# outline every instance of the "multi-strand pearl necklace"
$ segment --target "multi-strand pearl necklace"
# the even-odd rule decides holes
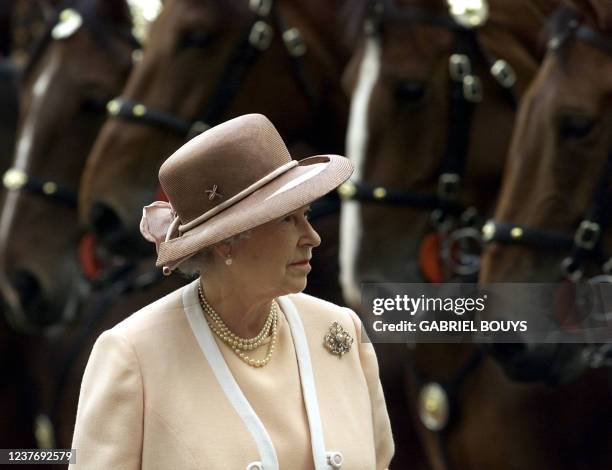
[[[232,349],[239,358],[249,365],[255,367],[263,367],[269,362],[276,346],[278,321],[278,312],[276,302],[272,301],[270,312],[262,329],[254,338],[243,338],[233,333],[219,315],[206,300],[203,294],[201,283],[198,287],[198,293],[199,301],[204,312],[206,320],[210,327],[217,336]],[[266,356],[260,360],[249,357],[244,351],[254,350],[263,344],[271,330],[271,338]]]

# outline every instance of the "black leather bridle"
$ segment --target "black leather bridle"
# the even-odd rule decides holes
[[[130,31],[108,24],[91,12],[81,11],[75,5],[61,10],[51,19],[46,33],[36,46],[30,63],[26,68],[25,74],[29,73],[48,44],[53,41],[62,40],[74,34],[81,28],[87,28],[95,42],[99,45],[101,49],[111,53],[116,51],[108,37],[109,33],[115,35],[128,43],[135,50],[142,48],[139,42]],[[58,182],[38,177],[22,169],[13,167],[6,170],[3,176],[3,187],[10,191],[24,191],[54,203],[76,209],[78,198],[78,192],[73,188]],[[102,113],[105,109],[106,102],[91,99],[84,103],[85,110]]]
[[[463,26],[452,16],[417,7],[396,7],[391,0],[381,0],[374,3],[367,24],[366,32],[371,35],[380,36],[386,24],[400,22],[410,25],[427,25],[446,29],[454,33],[454,47],[449,59],[449,75],[450,97],[448,123],[448,136],[438,176],[437,192],[431,193],[375,185],[360,181],[348,181],[337,190],[343,200],[353,200],[361,202],[389,204],[415,208],[431,212],[431,220],[434,227],[441,231],[450,231],[450,216],[460,217],[460,224],[473,227],[478,221],[478,211],[473,207],[467,207],[459,198],[469,150],[472,119],[474,109],[483,99],[482,85],[479,77],[475,75],[474,64],[483,62],[503,91],[504,95],[513,108],[517,107],[516,74],[506,60],[494,58],[480,41],[478,28]]]
[[[317,111],[321,103],[315,94],[314,87],[308,77],[302,58],[308,50],[298,29],[294,27],[287,27],[281,15],[272,0],[250,0],[249,6],[254,15],[253,20],[245,27],[241,38],[232,50],[230,58],[216,84],[215,91],[204,109],[196,119],[189,120],[166,111],[153,108],[143,103],[123,97],[118,97],[108,103],[107,109],[110,118],[120,118],[139,123],[155,126],[173,132],[186,139],[191,138],[219,123],[238,92],[248,72],[255,64],[260,56],[271,46],[275,33],[280,34],[292,65],[292,72],[300,88],[313,110]]]
[[[516,107],[517,100],[515,88],[516,78],[515,73],[506,61],[494,58],[482,44],[478,36],[478,29],[469,28],[460,24],[451,16],[416,7],[396,7],[391,0],[385,0],[374,3],[368,22],[367,34],[380,36],[386,23],[402,21],[410,25],[419,24],[434,26],[450,30],[455,36],[454,50],[449,59],[450,95],[449,133],[438,180],[438,189],[436,194],[424,194],[420,192],[396,189],[359,182],[346,183],[339,191],[344,199],[365,202],[374,202],[399,204],[426,209],[440,209],[445,213],[460,213],[466,208],[457,201],[469,147],[469,135],[473,108],[483,100],[482,86],[479,78],[473,72],[473,64],[481,60],[486,64],[495,80],[499,83],[512,106]]]
[[[606,254],[601,244],[603,234],[608,227],[612,214],[612,149],[611,149],[593,195],[591,206],[573,234],[559,231],[543,229],[520,224],[516,224],[490,219],[483,227],[483,242],[488,243],[498,243],[508,245],[518,245],[543,250],[565,251],[571,253],[562,262],[561,267],[566,277],[574,282],[580,280],[584,274],[584,266],[588,261],[600,264],[603,274],[612,275],[612,254]],[[612,38],[602,36],[599,32],[587,25],[580,22],[576,17],[569,20],[561,31],[550,39],[548,49],[555,52],[571,39],[581,40],[606,53],[612,58]]]
[[[594,191],[591,203],[585,215],[578,225],[573,234],[561,231],[544,229],[522,224],[515,224],[491,219],[483,227],[483,241],[488,244],[495,243],[527,247],[536,250],[548,250],[568,253],[561,263],[560,267],[565,278],[575,284],[584,279],[586,265],[599,266],[602,274],[586,280],[593,284],[600,282],[612,282],[612,254],[606,253],[603,245],[603,235],[609,227],[612,216],[612,150],[610,150]],[[576,361],[566,355],[560,354],[561,348],[568,345],[558,344],[548,350],[548,363],[557,371],[560,378],[577,376],[589,369],[612,367],[612,341],[601,343],[584,343],[579,346],[578,352],[581,356],[580,369],[576,369]],[[550,39],[548,47],[551,52],[559,52],[569,40],[580,40],[602,51],[612,58],[612,39],[604,36],[594,29],[580,21],[579,13],[569,10],[570,15],[563,28]],[[546,382],[545,371],[541,371],[542,380]],[[565,9],[559,13],[568,13]]]

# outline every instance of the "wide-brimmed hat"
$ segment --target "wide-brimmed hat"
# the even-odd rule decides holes
[[[354,169],[347,158],[336,155],[318,155],[297,161],[292,159],[279,133],[265,115],[249,114],[228,121],[212,128],[189,141],[168,158],[162,165],[159,172],[161,186],[169,202],[158,201],[144,208],[140,229],[146,239],[155,243],[158,251],[157,267],[164,266],[164,273],[168,274],[184,261],[202,249],[292,212],[328,193],[348,179]]]

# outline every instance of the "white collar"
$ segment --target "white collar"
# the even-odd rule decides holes
[[[210,365],[222,389],[254,439],[259,452],[262,466],[266,470],[279,470],[278,460],[273,443],[263,424],[244,395],[232,374],[220,350],[206,321],[198,299],[198,279],[185,287],[182,294],[183,307],[189,323],[203,353]],[[328,468],[321,421],[312,366],[304,328],[296,308],[287,295],[277,299],[288,322],[296,353],[300,378],[309,425],[315,470],[327,470]]]

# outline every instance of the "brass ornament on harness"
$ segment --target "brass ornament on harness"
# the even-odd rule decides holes
[[[347,200],[351,199],[356,193],[357,191],[355,184],[349,181],[348,181],[339,186],[340,187],[336,190],[342,199]]]
[[[161,11],[163,6],[161,0],[127,0],[127,4],[129,9],[132,23],[132,35],[142,44],[146,44],[149,37],[151,23],[155,20]]]
[[[19,189],[25,185],[28,179],[27,175],[24,171],[14,168],[10,168],[4,173],[3,180],[3,184],[6,189],[11,190],[15,190]]]
[[[52,38],[56,40],[67,39],[76,33],[83,24],[83,18],[79,12],[71,8],[68,8],[61,11],[58,23],[53,28],[51,32]]]
[[[346,330],[337,322],[333,322],[329,329],[328,333],[324,337],[324,345],[332,354],[336,355],[340,358],[350,350],[354,340]]]
[[[457,23],[465,28],[470,29],[481,27],[485,24],[489,17],[489,8],[487,0],[447,0],[447,4],[449,8],[449,13]]]
[[[417,401],[417,406],[420,419],[422,423],[428,430],[436,432],[440,431],[446,427],[449,421],[450,411],[449,399],[447,394],[443,387],[439,384],[434,382],[430,382],[421,388]]]
[[[118,115],[121,109],[121,103],[119,99],[111,99],[107,104],[106,108],[109,115],[114,116]]]

